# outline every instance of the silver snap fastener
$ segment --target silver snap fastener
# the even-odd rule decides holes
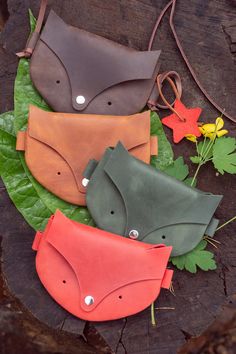
[[[87,306],[91,306],[94,302],[94,298],[90,295],[89,295],[85,297],[84,301]]]
[[[77,104],[81,104],[80,105],[85,103],[85,97],[81,95],[80,95],[76,97],[76,100]]]
[[[87,187],[88,183],[89,183],[89,179],[85,178],[83,178],[82,183],[83,186],[86,187]]]
[[[129,237],[132,239],[137,239],[139,236],[139,232],[136,230],[131,230],[129,233]]]

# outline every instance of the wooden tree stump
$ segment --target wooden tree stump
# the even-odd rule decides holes
[[[150,309],[129,318],[111,322],[88,324],[70,315],[52,300],[38,280],[34,265],[35,254],[31,249],[34,232],[25,222],[8,197],[4,185],[0,182],[0,210],[1,214],[0,233],[2,240],[2,270],[5,283],[9,290],[23,305],[23,317],[29,311],[39,320],[62,335],[62,331],[83,335],[94,345],[93,349],[74,336],[70,337],[71,343],[78,343],[79,352],[112,353],[136,353],[174,354],[188,339],[198,335],[207,328],[215,318],[222,305],[229,301],[229,297],[236,293],[236,240],[235,236],[236,224],[231,224],[215,235],[221,244],[215,252],[218,265],[217,271],[204,272],[200,271],[195,275],[185,272],[175,271],[174,280],[175,296],[164,290],[156,302],[156,307],[172,307],[176,310],[156,310],[157,327],[151,327]],[[213,96],[216,101],[232,115],[236,116],[235,103],[236,81],[235,58],[236,32],[236,10],[232,1],[222,0],[211,2],[203,0],[193,0],[189,2],[178,0],[175,19],[176,29],[188,57],[205,89]],[[66,22],[120,43],[141,50],[146,50],[151,32],[157,16],[167,1],[161,0],[119,0],[107,1],[91,0],[71,1],[53,0],[50,5]],[[13,87],[18,61],[14,53],[24,48],[29,31],[27,11],[31,8],[36,17],[38,12],[39,0],[8,0],[9,18],[0,37],[0,66],[1,112],[13,109]],[[206,100],[198,89],[186,67],[173,39],[166,16],[155,40],[154,49],[162,49],[162,70],[177,70],[182,77],[184,91],[183,100],[187,106],[201,106],[203,110],[202,120],[212,120],[219,115]],[[198,188],[225,196],[217,212],[217,217],[223,222],[236,214],[236,189],[235,176],[225,175],[216,177],[215,170],[211,167],[206,167],[200,172]],[[187,141],[174,146],[176,157],[180,155],[189,156],[193,149]],[[235,136],[236,126],[226,119],[226,128]],[[99,334],[104,338],[109,348],[105,344]],[[163,117],[167,112],[160,112]]]

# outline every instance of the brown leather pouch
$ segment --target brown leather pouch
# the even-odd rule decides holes
[[[149,164],[151,155],[157,155],[157,136],[150,137],[150,111],[128,116],[121,116],[72,114],[58,113],[44,111],[34,106],[30,106],[28,126],[26,132],[18,132],[16,149],[20,151],[25,151],[25,159],[28,167],[35,178],[47,189],[64,200],[74,204],[82,205],[86,205],[85,196],[86,190],[82,183],[83,179],[83,172],[89,160],[94,159],[99,160],[107,147],[112,147],[116,146],[117,142],[121,141],[131,154]]]
[[[128,115],[140,112],[150,99],[155,101],[158,95],[155,83],[159,68],[159,61],[160,51],[137,51],[86,31],[67,25],[55,12],[51,10],[44,27],[40,35],[41,24],[33,34],[27,44],[27,48],[24,53],[19,53],[19,56],[28,56],[32,54],[30,70],[32,80],[36,88],[54,111],[61,112],[81,113],[85,114]],[[45,13],[45,7],[40,16],[41,23]],[[46,3],[42,0],[42,6]]]

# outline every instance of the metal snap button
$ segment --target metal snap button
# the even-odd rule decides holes
[[[88,183],[89,183],[89,179],[85,178],[83,178],[82,183],[83,186],[86,187],[87,187]]]
[[[136,230],[131,230],[129,233],[129,237],[132,239],[137,239],[139,236],[139,232]]]
[[[87,306],[91,306],[94,302],[94,298],[90,295],[89,295],[85,297],[84,301]]]
[[[81,95],[80,95],[76,97],[76,101],[78,105],[79,104],[80,105],[85,103],[85,97]]]

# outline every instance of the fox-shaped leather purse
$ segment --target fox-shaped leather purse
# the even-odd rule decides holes
[[[161,288],[169,289],[173,273],[171,269],[166,269],[172,247],[163,245],[151,245],[124,238],[68,219],[59,210],[50,219],[44,232],[37,232],[32,248],[36,251],[36,270],[43,285],[56,302],[72,314],[82,319],[90,321],[101,321],[112,320],[132,315],[143,310],[151,304],[158,296]]]
[[[99,163],[95,161],[90,161],[84,174],[88,181],[86,198],[88,208],[97,226],[102,229],[121,235],[148,243],[162,243],[173,246],[172,256],[182,255],[193,249],[200,241],[204,235],[213,236],[219,221],[213,217],[215,211],[222,198],[222,195],[215,195],[192,188],[181,182],[131,156],[122,144],[118,143],[115,149],[108,148]]]
[[[150,136],[150,111],[128,116],[122,116],[70,114],[50,112],[44,111],[34,106],[30,106],[28,124],[27,130],[18,132],[16,149],[20,151],[25,151],[25,158],[27,166],[37,181],[50,191],[62,199],[71,203],[79,205],[86,205],[85,192],[85,188],[86,182],[83,178],[83,171],[90,159],[100,159],[107,147],[116,145],[120,139],[132,155],[150,164],[150,159],[151,155],[157,155],[157,136]]]

